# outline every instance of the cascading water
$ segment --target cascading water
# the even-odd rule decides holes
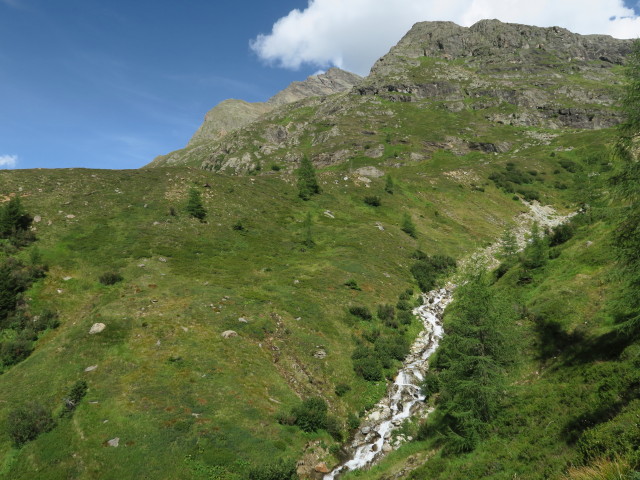
[[[401,425],[403,421],[425,408],[424,399],[420,389],[420,385],[428,368],[428,359],[437,348],[443,333],[441,319],[445,308],[451,302],[454,286],[433,290],[423,295],[424,304],[413,311],[420,318],[424,325],[424,329],[415,340],[407,357],[394,382],[389,388],[387,395],[369,412],[348,448],[352,453],[352,458],[324,476],[324,480],[333,480],[346,472],[368,467],[392,450],[391,439],[392,432]]]

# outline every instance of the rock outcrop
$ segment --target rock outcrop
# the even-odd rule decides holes
[[[264,114],[273,110],[279,106],[287,104],[310,97],[330,95],[349,90],[363,79],[360,76],[337,68],[331,68],[326,73],[310,76],[306,80],[293,82],[289,86],[272,97],[266,102],[250,103],[242,100],[232,99],[225,100],[207,112],[203,123],[190,140],[188,145],[194,145],[201,142],[220,138],[231,132],[251,123]]]

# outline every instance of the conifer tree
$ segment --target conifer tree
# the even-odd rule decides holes
[[[308,212],[303,222],[304,236],[303,244],[307,247],[310,248],[314,247],[315,245],[312,234],[312,221],[311,214]]]
[[[410,236],[414,238],[416,238],[417,234],[415,225],[412,220],[411,216],[409,213],[405,212],[403,216],[403,219],[401,229]]]
[[[309,200],[313,194],[319,194],[321,190],[317,181],[314,168],[312,163],[308,157],[304,156],[297,171],[299,196],[304,200]]]
[[[0,238],[7,238],[19,232],[28,230],[32,222],[32,218],[23,208],[19,197],[15,195],[4,207],[0,208]]]
[[[492,289],[484,266],[476,266],[456,292],[455,300],[448,311],[447,333],[442,341],[435,366],[441,370],[439,378],[441,396],[440,425],[449,441],[449,450],[459,452],[472,450],[477,443],[487,432],[487,425],[497,414],[500,400],[505,384],[504,369],[514,358],[513,342],[507,338],[508,324],[513,320],[514,312],[505,299],[497,295]]]
[[[186,208],[187,213],[193,217],[199,219],[202,223],[206,217],[207,213],[205,208],[202,202],[201,193],[193,187],[189,192],[189,195],[187,203]]]
[[[393,179],[391,175],[387,175],[385,181],[385,192],[392,194],[394,193],[394,183]]]
[[[612,180],[616,196],[622,203],[622,209],[614,235],[614,243],[625,285],[617,305],[617,316],[624,330],[634,335],[640,334],[640,264],[640,161],[638,153],[640,128],[640,41],[636,41],[628,58],[626,74],[628,81],[621,107],[626,119],[619,127],[619,136],[614,149],[614,159],[618,161],[618,169]]]
[[[527,240],[528,244],[524,252],[524,259],[523,264],[525,268],[532,269],[538,268],[543,266],[547,263],[549,255],[548,239],[541,230],[538,222],[534,222],[532,226]]]
[[[500,244],[500,249],[498,255],[499,259],[504,262],[509,263],[513,262],[516,259],[518,251],[518,245],[516,236],[514,231],[511,227],[504,230],[504,231],[501,237]]]

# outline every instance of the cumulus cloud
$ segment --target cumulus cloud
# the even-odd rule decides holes
[[[15,168],[16,166],[18,161],[18,157],[15,155],[0,155],[0,168]]]
[[[618,38],[637,38],[640,34],[640,19],[631,8],[625,6],[623,0],[451,0],[445,2],[440,0],[310,0],[305,10],[295,9],[274,23],[271,33],[259,35],[249,43],[251,47],[263,61],[294,70],[305,64],[323,68],[335,66],[366,75],[376,59],[383,55],[418,21],[448,20],[467,27],[482,19],[495,18],[503,21],[541,26],[560,26],[581,34],[608,34]]]

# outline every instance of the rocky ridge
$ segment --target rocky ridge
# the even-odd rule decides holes
[[[363,79],[360,76],[337,68],[331,68],[326,73],[310,76],[306,80],[293,82],[289,86],[272,97],[266,102],[258,102],[250,103],[242,100],[230,99],[223,101],[207,112],[203,123],[189,141],[188,145],[194,145],[204,141],[215,140],[254,121],[262,115],[275,109],[280,106],[310,97],[330,95],[349,90]]]
[[[209,137],[190,142],[187,148],[156,159],[150,166],[189,164],[209,170],[230,173],[260,172],[262,167],[293,170],[303,155],[308,155],[317,167],[354,161],[390,166],[423,160],[442,149],[461,156],[477,150],[486,154],[503,154],[550,142],[548,138],[573,131],[607,128],[619,123],[619,115],[614,106],[621,87],[621,66],[633,42],[600,35],[582,36],[557,27],[543,28],[484,20],[468,28],[449,22],[422,22],[415,25],[390,52],[375,63],[369,76],[361,81],[354,75],[335,69],[302,82],[296,82],[260,107],[268,111],[253,109],[241,120],[242,126],[220,130]],[[208,123],[215,125],[213,113]]]

